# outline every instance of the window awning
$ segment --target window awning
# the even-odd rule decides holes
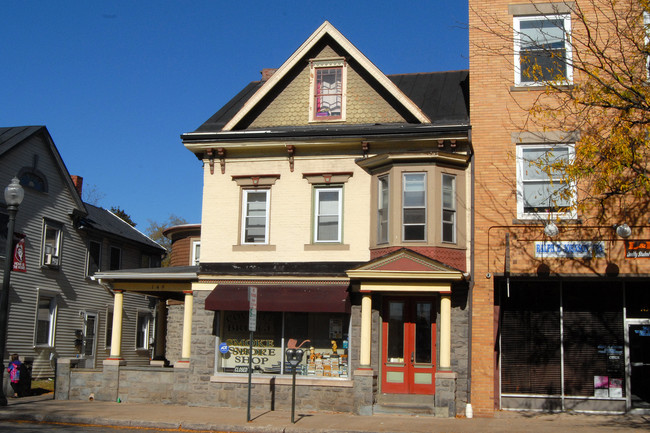
[[[219,283],[215,289],[209,294],[205,301],[205,309],[215,311],[221,310],[244,311],[249,309],[248,294],[248,287],[257,287],[258,311],[289,312],[326,312],[335,313],[350,312],[350,302],[348,290],[349,282],[345,281],[329,282],[319,281],[315,282],[285,283],[275,282],[271,284],[239,283]]]

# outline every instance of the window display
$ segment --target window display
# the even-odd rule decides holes
[[[297,374],[304,376],[337,377],[348,377],[348,338],[349,316],[341,313],[258,312],[257,321],[257,328],[253,339],[252,362],[253,373],[266,374],[291,374],[291,370],[285,361],[284,353],[287,348],[302,348],[306,352],[303,361],[297,368]],[[248,373],[249,351],[248,311],[222,311],[220,359],[218,371],[225,373]]]

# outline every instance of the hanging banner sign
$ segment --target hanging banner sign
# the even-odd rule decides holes
[[[629,241],[625,241],[626,258],[650,258],[650,240],[631,240]]]
[[[554,258],[605,258],[605,246],[604,242],[598,241],[557,241],[545,242],[537,241],[535,244],[535,257]]]
[[[20,272],[26,272],[25,244],[25,238],[21,237],[17,242],[15,242],[13,258],[13,271]]]
[[[257,287],[248,287],[249,303],[249,331],[253,333],[256,329],[257,309]]]

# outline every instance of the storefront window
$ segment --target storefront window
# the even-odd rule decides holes
[[[252,360],[253,372],[257,374],[291,374],[291,368],[285,364],[284,350],[292,345],[300,345],[305,352],[303,360],[297,369],[297,375],[320,377],[348,377],[348,341],[349,315],[340,313],[257,312],[257,329],[253,336],[253,349]],[[224,311],[222,324],[219,371],[225,373],[248,373],[249,356],[249,349],[248,311]]]

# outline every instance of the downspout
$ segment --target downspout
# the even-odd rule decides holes
[[[475,279],[475,170],[474,155],[472,142],[471,127],[468,131],[470,158],[471,196],[470,203],[471,201],[470,224],[471,228],[470,251],[470,273],[471,277],[469,282],[468,297],[469,308],[468,309],[468,364],[467,383],[467,395],[466,414],[467,418],[473,418],[473,411],[471,403],[471,399],[472,391],[471,387],[472,369],[472,339],[473,291]]]

